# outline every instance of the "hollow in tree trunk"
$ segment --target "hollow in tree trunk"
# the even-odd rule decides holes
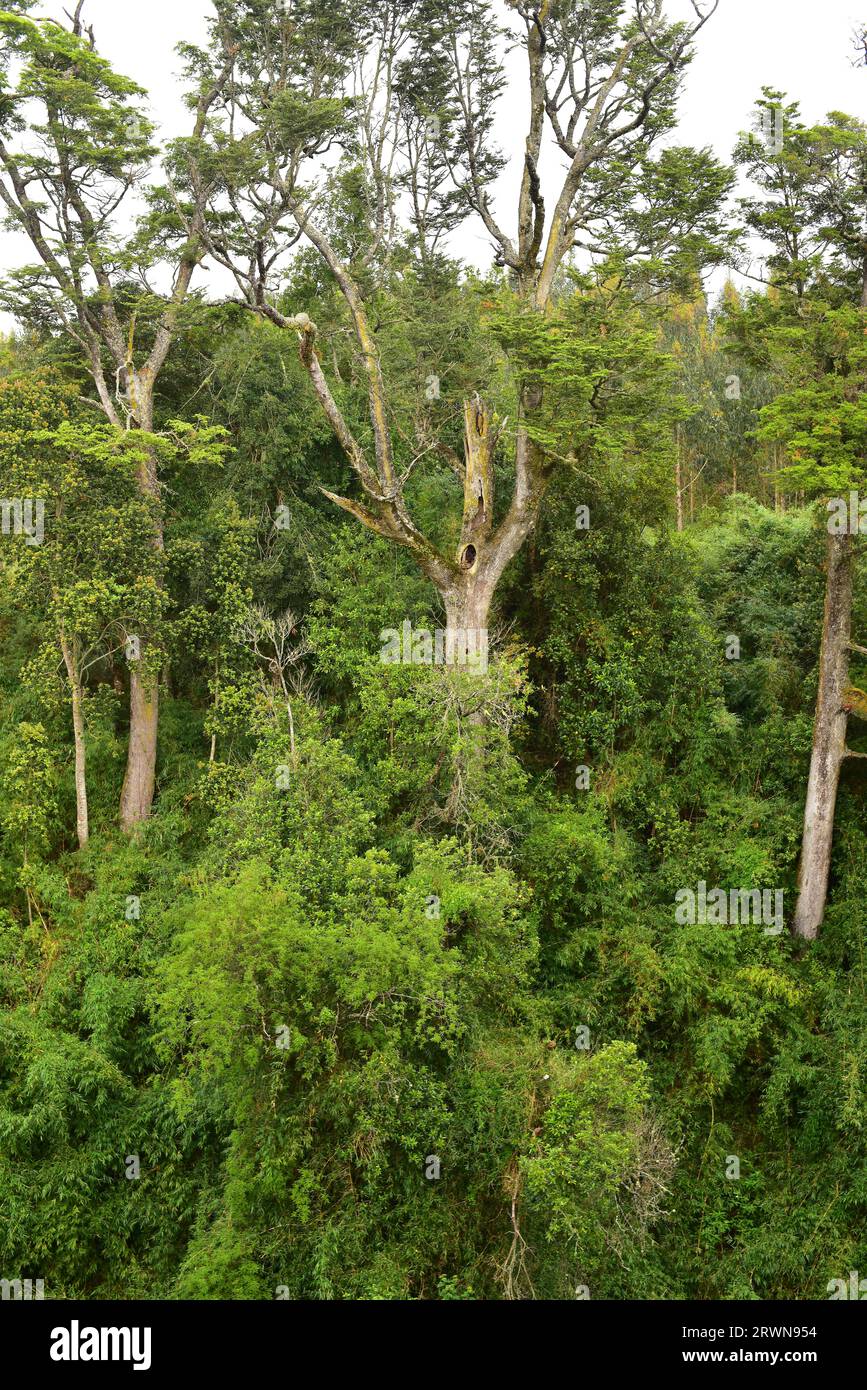
[[[455,564],[446,576],[432,575],[446,609],[447,630],[487,634],[491,603],[504,570],[523,545],[535,523],[550,473],[540,452],[530,440],[523,422],[527,413],[538,407],[540,392],[528,387],[522,394],[522,414],[516,439],[516,482],[509,509],[498,527],[494,529],[494,464],[498,433],[489,407],[476,396],[464,403],[465,440],[462,478],[464,490],[463,522]]]

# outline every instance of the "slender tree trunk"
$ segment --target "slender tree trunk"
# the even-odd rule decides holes
[[[138,634],[142,660],[130,668],[130,728],[126,769],[120,804],[121,827],[128,832],[150,816],[154,794],[158,731],[159,691],[158,675],[149,671],[145,664],[148,648],[148,634]],[[144,373],[132,373],[130,377],[130,401],[133,426],[151,433],[153,427],[153,383]],[[156,503],[152,545],[155,551],[162,552],[164,547],[160,494],[155,455],[149,453],[140,466],[139,485],[141,492]]]
[[[683,531],[684,524],[683,509],[683,494],[680,427],[678,425],[676,432],[676,450],[675,483],[677,529],[679,533]]]
[[[86,750],[83,713],[83,689],[79,674],[75,638],[71,647],[62,629],[60,642],[71,691],[74,740],[76,805],[77,832],[80,849],[85,847],[89,837],[89,818],[86,779]]]
[[[215,716],[219,707],[220,684],[219,667],[219,662],[217,665],[217,672],[215,681],[214,700],[213,708]],[[211,735],[209,762],[212,763],[215,761],[217,736],[215,731]]]
[[[690,468],[690,482],[689,486],[690,500],[690,520],[693,524],[695,516],[695,472]]]
[[[811,762],[805,809],[797,904],[793,927],[795,935],[810,940],[815,939],[824,915],[832,850],[835,805],[841,769],[846,753],[847,710],[844,705],[848,678],[853,592],[853,543],[850,535],[832,535],[828,537],[827,572],[817,701]]]

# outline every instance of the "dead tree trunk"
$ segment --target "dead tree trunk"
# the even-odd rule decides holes
[[[793,925],[794,934],[809,941],[816,938],[825,910],[832,849],[835,804],[843,760],[847,756],[846,743],[848,712],[846,705],[853,592],[853,540],[849,534],[828,536],[827,571],[817,701],[811,762],[804,817],[804,827],[798,885],[798,899]]]
[[[451,582],[439,588],[446,612],[447,632],[487,630],[489,609],[495,582],[492,573],[492,552],[489,545],[493,522],[495,429],[488,409],[479,398],[464,403],[465,439],[463,467],[464,500],[461,533],[456,560],[457,572]]]
[[[516,452],[518,478],[509,511],[495,532],[493,525],[494,491],[494,460],[499,434],[489,409],[477,396],[464,404],[465,436],[463,471],[464,502],[461,535],[456,558],[456,572],[445,584],[437,583],[446,611],[447,631],[479,632],[487,630],[491,601],[504,570],[523,545],[535,521],[548,478],[542,460],[529,439],[523,424],[519,425]],[[537,407],[537,393],[525,393],[521,411]]]
[[[464,404],[465,438],[463,460],[446,447],[442,448],[463,486],[463,509],[460,539],[454,560],[449,560],[417,529],[408,512],[394,468],[390,436],[385,423],[385,399],[378,358],[356,290],[335,258],[333,262],[354,316],[367,367],[371,416],[376,444],[375,466],[371,466],[334,400],[315,351],[316,326],[304,313],[289,319],[262,299],[259,311],[282,327],[296,330],[300,340],[300,354],[322,408],[364,489],[365,504],[321,489],[323,494],[379,535],[408,549],[439,593],[445,609],[447,634],[486,632],[492,598],[504,570],[523,545],[536,521],[551,469],[527,432],[527,416],[541,404],[541,389],[531,386],[522,392],[515,446],[515,482],[510,505],[500,524],[494,528],[494,461],[501,430],[488,407],[477,395]]]
[[[293,146],[262,117],[266,160],[250,186],[234,167],[225,174],[230,214],[249,235],[249,246],[237,251],[238,232],[227,238],[222,176],[213,225],[202,230],[211,257],[230,272],[250,309],[299,335],[301,358],[321,406],[360,484],[361,499],[325,494],[377,534],[407,549],[438,591],[446,611],[447,629],[484,630],[499,579],[534,527],[553,464],[531,438],[543,395],[529,366],[517,392],[513,495],[498,526],[494,520],[493,461],[498,434],[487,406],[476,397],[465,403],[465,458],[444,447],[464,491],[461,531],[456,557],[445,556],[415,527],[403,493],[407,476],[396,473],[388,406],[375,334],[368,320],[364,280],[398,225],[393,145],[390,75],[401,56],[418,64],[421,54],[413,38],[396,37],[404,26],[389,23],[387,36],[370,40],[370,62],[339,79],[368,112],[357,136],[376,197],[376,219],[368,249],[345,260],[313,216],[315,187],[300,176],[308,150]],[[645,126],[653,139],[654,111],[669,99],[668,80],[688,64],[690,44],[718,6],[715,0],[705,10],[694,0],[695,21],[667,30],[664,51],[648,25],[651,13],[639,4],[634,18],[613,21],[600,54],[593,26],[574,25],[549,0],[536,5],[512,5],[525,28],[529,114],[514,235],[507,232],[493,209],[485,143],[491,104],[482,84],[468,79],[465,54],[475,51],[477,17],[443,18],[446,103],[454,118],[453,137],[430,144],[416,139],[412,112],[404,177],[450,179],[460,191],[461,214],[480,218],[523,310],[543,316],[551,311],[560,269],[589,226],[583,193],[598,169],[616,169],[618,161],[630,158]],[[316,329],[306,314],[285,317],[267,285],[287,241],[288,219],[316,249],[332,276],[350,313],[367,389],[373,449],[367,455],[331,394],[315,345]],[[236,109],[245,121],[253,108],[274,108],[283,89],[298,99],[289,62],[271,77],[271,36],[264,37],[262,70],[269,73],[266,103],[260,78],[234,62],[228,31],[218,38],[234,74],[226,118],[233,132]],[[547,211],[539,171],[546,128],[568,161],[552,211]],[[564,48],[565,73],[554,92],[549,63]],[[413,225],[413,238],[425,244],[424,215]],[[191,177],[194,187],[204,186],[192,154]],[[596,195],[587,198],[595,224]],[[370,113],[386,111],[385,125]]]

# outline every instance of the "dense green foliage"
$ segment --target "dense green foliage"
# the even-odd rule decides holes
[[[46,1272],[58,1294],[121,1297],[351,1297],[573,1296],[585,1284],[595,1297],[810,1297],[865,1256],[864,780],[857,765],[845,775],[832,906],[821,940],[807,957],[754,927],[676,926],[671,907],[677,887],[695,882],[781,884],[792,892],[821,608],[821,534],[810,511],[777,515],[742,497],[679,537],[671,532],[658,494],[600,459],[592,482],[577,474],[555,486],[536,544],[518,564],[503,605],[518,615],[495,679],[498,717],[482,750],[442,672],[379,663],[379,630],[437,618],[413,569],[382,542],[334,521],[307,493],[308,462],[294,441],[271,442],[266,465],[245,441],[249,419],[220,405],[233,394],[221,386],[214,405],[235,445],[206,497],[210,462],[167,461],[176,512],[167,539],[169,702],[161,741],[159,805],[139,841],[124,842],[111,827],[122,768],[123,708],[109,650],[90,668],[86,698],[96,833],[83,853],[74,849],[69,706],[56,647],[56,601],[7,586],[3,599],[2,1116],[3,1268]],[[104,624],[135,582],[119,526],[124,456],[63,424],[42,448],[47,472],[58,448],[69,450],[63,497],[83,525],[77,542],[87,578],[63,563],[64,604],[86,583],[108,607],[81,609]],[[282,700],[231,631],[251,597],[277,608],[289,597],[307,621],[306,676],[293,694],[295,758]],[[249,503],[275,472],[293,499],[293,525],[276,533]],[[77,500],[78,468],[86,468],[90,495],[106,487],[111,520]],[[3,391],[45,391],[44,378],[11,373]],[[742,634],[741,661],[725,660],[726,633]],[[257,367],[277,400],[280,362]],[[591,530],[575,532],[578,501],[591,505]],[[589,791],[574,789],[576,765],[594,769]],[[51,554],[12,542],[22,565]],[[244,326],[226,370],[242,370]],[[741,1180],[726,1179],[727,1156],[740,1156]],[[429,1155],[440,1157],[440,1179],[425,1178]],[[130,1155],[140,1156],[141,1177],[125,1177]],[[19,452],[7,430],[4,470]],[[101,570],[100,535],[112,540]]]
[[[0,366],[0,496],[45,499],[45,544],[0,536],[0,1274],[45,1279],[50,1297],[184,1299],[825,1298],[828,1281],[867,1266],[867,782],[861,761],[847,764],[838,805],[830,905],[820,939],[808,950],[755,925],[679,924],[674,895],[686,885],[783,889],[788,917],[794,899],[822,620],[825,495],[859,482],[864,458],[865,315],[846,299],[845,225],[831,246],[840,274],[804,260],[805,314],[785,299],[792,258],[780,260],[777,291],[707,304],[683,257],[661,293],[625,276],[614,245],[594,272],[564,271],[551,314],[531,317],[498,267],[485,277],[407,247],[369,289],[402,469],[425,425],[461,448],[460,400],[481,389],[503,417],[516,379],[530,373],[544,394],[532,438],[557,464],[538,524],[498,589],[487,673],[381,662],[383,630],[442,626],[437,596],[406,553],[333,508],[320,488],[352,491],[350,470],[311,393],[292,338],[238,306],[191,300],[158,387],[154,432],[118,429],[95,414],[85,371],[62,335],[38,321],[4,344]],[[147,630],[163,685],[153,816],[128,838],[116,826],[129,725],[127,634]],[[314,316],[340,409],[364,440],[368,409],[336,288],[304,251],[283,288],[281,309]],[[406,488],[423,533],[453,549],[456,482],[448,464],[427,449]],[[91,838],[77,844],[72,698],[81,684]],[[154,521],[135,479],[149,450],[159,459],[165,548],[150,544]],[[691,521],[676,529],[675,460],[680,448],[687,475],[705,463]],[[797,141],[835,141],[850,155],[864,131],[840,117]],[[867,634],[867,587],[859,573],[854,631]],[[17,302],[39,296],[39,277],[18,275]],[[685,178],[680,151],[653,178]],[[326,121],[317,111],[283,110],[284,122]],[[112,80],[112,117],[132,88]]]

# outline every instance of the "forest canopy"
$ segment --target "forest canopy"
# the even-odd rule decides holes
[[[675,18],[656,0],[212,0],[205,40],[180,43],[187,126],[175,139],[158,130],[144,89],[102,54],[84,0],[61,22],[23,0],[0,10],[0,200],[24,257],[0,279],[0,306],[14,324],[0,346],[0,1277],[43,1281],[48,1298],[237,1300],[821,1299],[867,1261],[867,1008],[864,937],[867,884],[867,583],[867,122],[766,85],[728,158],[684,142],[678,115],[689,68],[726,0],[689,0]],[[501,146],[501,111],[521,103],[516,149]],[[483,268],[461,252],[469,228],[487,247]],[[862,38],[840,62],[865,63]]]

